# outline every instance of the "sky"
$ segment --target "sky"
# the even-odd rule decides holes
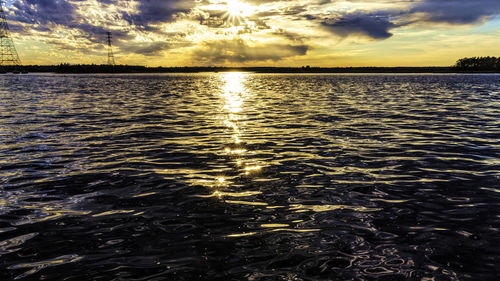
[[[482,56],[500,56],[500,0],[234,0],[195,0],[191,1],[165,0],[6,0],[4,9],[16,47],[23,64],[33,64],[88,63],[103,64],[107,63],[106,31],[113,33],[113,49],[117,64],[156,66],[276,66],[298,67],[306,65],[324,67],[367,66],[450,66],[461,57]]]

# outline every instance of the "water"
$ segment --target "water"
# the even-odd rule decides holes
[[[500,276],[500,75],[269,75],[238,73],[219,74],[145,75],[3,75],[0,81],[0,279],[40,280],[317,280],[348,279],[387,280],[498,280]]]

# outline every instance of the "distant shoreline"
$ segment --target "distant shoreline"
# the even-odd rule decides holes
[[[334,67],[330,68],[310,67],[149,67],[141,66],[119,65],[114,66],[104,65],[77,65],[61,64],[63,65],[43,66],[34,65],[18,66],[3,66],[3,72],[18,72],[39,73],[43,72],[67,74],[107,74],[115,73],[119,74],[134,73],[191,73],[214,72],[233,72],[237,71],[259,73],[354,73],[428,73],[444,74],[451,73],[500,73],[500,71],[461,71],[453,67]]]

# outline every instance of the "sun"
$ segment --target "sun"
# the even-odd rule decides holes
[[[227,13],[232,16],[239,17],[241,17],[243,13],[244,8],[244,4],[239,2],[240,1],[233,0],[227,2]]]
[[[224,16],[225,19],[234,24],[238,24],[245,18],[253,14],[254,10],[253,6],[247,3],[241,2],[237,0],[227,0],[225,10],[226,8],[226,12]]]

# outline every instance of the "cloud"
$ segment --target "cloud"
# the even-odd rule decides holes
[[[13,10],[15,15],[12,20],[24,23],[46,25],[50,23],[66,25],[74,21],[75,7],[73,4],[65,0],[23,0],[23,1],[15,1],[10,9]]]
[[[341,16],[337,18],[329,18],[322,21],[321,25],[331,32],[342,37],[346,37],[350,35],[361,35],[376,39],[386,39],[392,36],[389,30],[398,26],[390,21],[389,21],[388,17],[383,15],[382,16],[369,14],[354,13]],[[312,19],[316,19],[313,16]]]
[[[204,25],[213,28],[220,28],[227,27],[230,25],[229,24],[224,18],[225,11],[213,10],[207,10],[209,11],[201,10],[197,9],[190,14],[189,17],[199,22],[200,25]]]
[[[136,1],[120,0],[99,0],[95,1],[77,0],[16,0],[8,10],[8,18],[12,23],[13,31],[22,34],[26,38],[33,36],[40,42],[45,42],[59,49],[70,50],[77,52],[89,52],[93,50],[102,49],[106,32],[112,30],[115,46],[124,46],[131,53],[147,54],[147,51],[151,51],[151,55],[156,55],[168,46],[182,46],[181,41],[173,43],[169,40],[157,42],[137,42],[136,37],[142,31],[150,31],[148,38],[161,38],[161,35],[169,36],[168,32],[160,31],[155,28],[149,28],[149,24],[171,21],[174,14],[185,10],[193,1],[168,0],[164,1],[154,0],[140,0]],[[171,38],[178,40],[177,34]],[[128,44],[120,44],[126,41]]]
[[[277,29],[272,34],[276,36],[281,36],[293,42],[304,42],[307,38],[306,36],[293,32],[291,32],[281,28]]]
[[[124,18],[131,23],[135,25],[146,27],[151,23],[166,22],[171,21],[176,13],[186,12],[195,6],[196,1],[192,0],[185,1],[179,0],[141,0],[137,2],[139,2],[138,9],[137,13],[131,14],[124,14]]]
[[[361,35],[374,39],[386,39],[392,36],[391,30],[403,26],[421,23],[446,23],[454,25],[473,24],[482,22],[492,16],[500,14],[500,0],[424,0],[416,1],[408,0],[408,8],[379,10],[368,12],[360,10],[345,14],[325,16],[324,14],[317,15],[311,14],[304,15],[307,20],[319,21],[322,27],[339,36],[344,37],[353,35],[357,36]],[[383,1],[356,0],[350,2],[363,3],[371,3],[378,2],[383,3]],[[325,5],[336,1],[324,1]]]
[[[148,42],[134,43],[136,42],[129,43],[121,47],[120,50],[123,53],[131,53],[140,54],[146,56],[156,56],[161,55],[162,52],[166,50],[175,49],[181,47],[185,47],[191,45],[187,42],[183,43],[174,43],[159,41],[157,42]]]
[[[309,50],[309,46],[302,44],[294,45],[290,44],[270,43],[251,46],[239,37],[237,39],[206,42],[194,52],[194,56],[201,61],[205,63],[219,63],[236,62],[240,63],[266,61],[278,61],[289,57],[306,55],[307,51]]]
[[[10,9],[14,11],[15,16],[10,19],[19,22],[43,25],[54,24],[75,28],[75,22],[88,22],[87,15],[82,15],[77,13],[78,7],[92,2],[82,0],[16,0]],[[117,17],[125,20],[134,25],[142,27],[147,27],[151,24],[162,22],[168,22],[173,20],[173,16],[177,13],[186,12],[195,5],[196,1],[166,0],[138,0],[134,1],[122,0],[97,0],[100,10],[109,5],[123,6],[132,3],[136,3],[136,10],[132,11],[124,11],[117,15],[107,15],[110,17]]]
[[[487,18],[500,13],[500,0],[426,0],[415,4],[410,10],[411,14],[420,13],[424,14],[423,15],[422,21],[435,22],[441,22],[453,24],[470,24],[479,22]]]

